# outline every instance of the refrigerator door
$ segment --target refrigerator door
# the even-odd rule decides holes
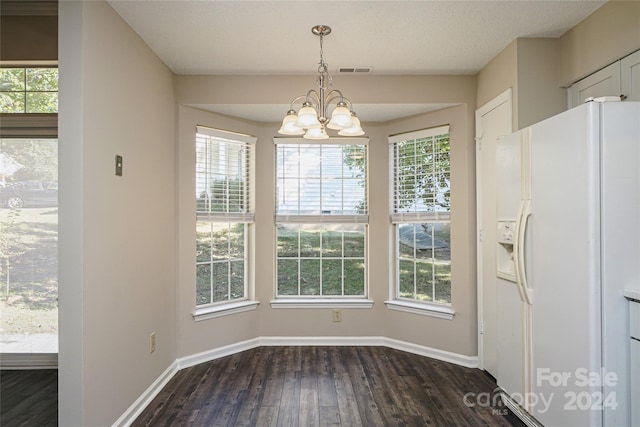
[[[599,105],[590,102],[531,126],[531,217],[526,232],[526,269],[533,302],[532,307],[531,400],[530,413],[544,425],[555,426],[599,426],[602,421],[602,411],[592,410],[591,403],[596,402],[600,388],[584,381],[582,376],[599,373],[602,362],[600,354],[600,301],[599,156]]]
[[[632,425],[630,408],[638,408],[640,402],[630,402],[630,355],[629,324],[627,316],[628,304],[624,296],[624,289],[636,286],[640,281],[640,201],[640,102],[617,102],[601,104],[601,178],[602,270],[602,301],[603,321],[602,342],[603,366],[618,379],[603,383],[603,396],[611,400],[615,397],[618,408],[605,407],[605,426]]]

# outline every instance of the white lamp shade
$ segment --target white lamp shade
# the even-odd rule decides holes
[[[310,106],[305,106],[300,109],[298,113],[298,117],[296,123],[295,123],[297,127],[306,129],[316,127],[320,127],[320,122],[319,122],[316,110]]]
[[[339,131],[337,135],[346,136],[359,136],[364,134],[365,133],[361,127],[360,125],[360,121],[356,116],[352,116],[352,120],[353,124],[351,127],[345,128]]]
[[[278,133],[286,135],[301,135],[305,133],[304,129],[301,128],[296,125],[296,122],[298,118],[296,114],[287,114],[283,120],[281,128],[278,131]]]
[[[328,128],[333,129],[342,129],[347,128],[352,126],[352,118],[351,113],[347,107],[341,106],[337,106],[334,110],[330,121],[327,126]]]
[[[313,139],[317,140],[324,139],[328,139],[329,137],[324,128],[322,127],[315,127],[317,128],[312,128],[308,129],[304,136],[304,138],[309,139]]]

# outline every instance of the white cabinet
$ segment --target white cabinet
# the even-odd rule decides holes
[[[588,97],[617,96],[621,94],[620,69],[620,60],[609,66],[575,83],[568,89],[569,97],[569,108],[572,108],[585,102]]]
[[[589,97],[616,96],[624,95],[626,100],[640,101],[640,51],[637,51],[573,84],[568,90],[568,107],[572,108],[582,103]]]
[[[640,51],[638,51],[624,58],[620,61],[621,67],[621,82],[622,94],[626,95],[628,100],[640,101]]]

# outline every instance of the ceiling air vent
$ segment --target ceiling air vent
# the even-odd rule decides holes
[[[373,67],[342,67],[338,69],[339,74],[340,73],[368,73],[372,72]]]

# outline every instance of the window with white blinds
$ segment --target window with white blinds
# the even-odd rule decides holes
[[[446,305],[451,305],[451,261],[450,241],[451,230],[450,223],[451,199],[449,125],[389,137],[391,182],[391,221],[394,227],[395,267],[394,296],[398,300]]]
[[[252,222],[254,215],[254,188],[253,181],[255,138],[249,136],[221,131],[209,128],[198,127],[196,141],[196,186],[197,214],[199,219],[214,218],[222,219],[234,222]]]
[[[298,143],[285,139],[278,139],[276,147],[277,157],[277,198],[276,209],[277,221],[328,222],[351,222],[366,223],[368,218],[366,170],[367,166],[367,145],[361,140],[336,143]]]
[[[245,135],[232,133],[204,127],[197,127],[196,142],[195,186],[196,208],[196,305],[200,307],[213,304],[247,299],[248,278],[249,228],[254,221],[254,166],[255,138]]]
[[[447,221],[450,217],[450,159],[449,126],[443,126],[389,137],[390,147],[390,157],[393,189],[391,214],[393,222],[403,221],[434,220],[442,219]]]
[[[367,139],[342,139],[319,143],[310,143],[306,140],[290,138],[276,138],[276,164],[277,286],[276,295],[281,298],[294,297],[314,298],[366,297],[366,247],[368,214],[367,189]]]

